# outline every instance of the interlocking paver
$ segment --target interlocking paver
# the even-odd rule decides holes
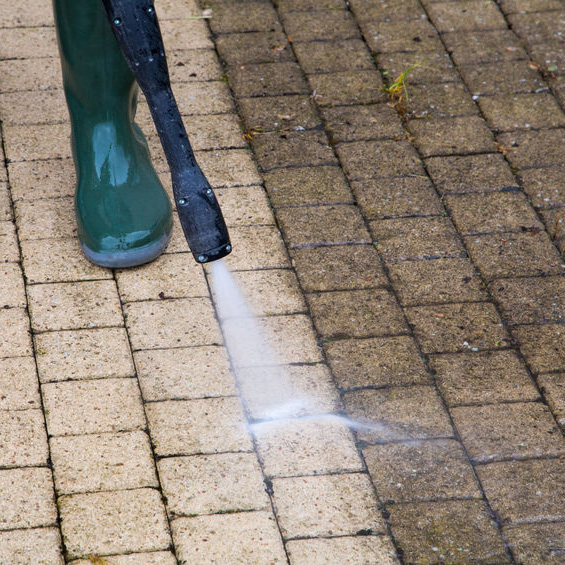
[[[35,409],[27,410],[0,410],[0,444],[3,448],[0,454],[0,467],[4,468],[46,465],[48,455],[47,440],[43,415],[41,410]]]
[[[64,560],[61,549],[61,541],[59,529],[55,527],[43,527],[41,528],[33,528],[0,532],[0,560],[7,563],[30,563],[60,565],[64,565]]]
[[[0,359],[0,390],[2,393],[0,396],[0,410],[21,410],[40,407],[40,403],[39,388],[37,379],[35,363],[33,357],[17,357]]]

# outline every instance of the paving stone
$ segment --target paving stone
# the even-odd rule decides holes
[[[107,565],[177,565],[177,561],[176,558],[172,552],[154,551],[146,553],[136,553],[124,555],[118,555],[108,556],[106,554],[103,558]],[[92,565],[92,560],[90,555],[89,558],[85,559],[74,560],[69,564],[74,565]]]
[[[265,475],[269,477],[312,475],[341,472],[364,471],[363,466],[356,449],[353,437],[346,422],[342,422],[339,417],[323,416],[321,418],[271,421],[254,425],[252,429]]]
[[[5,308],[25,308],[27,304],[23,276],[21,268],[18,264],[5,262],[0,267],[0,287],[1,305]]]
[[[333,535],[354,535],[360,530],[369,530],[373,532],[384,532],[385,525],[376,503],[370,481],[367,475],[358,473],[351,474],[321,475],[313,477],[279,478],[273,480],[274,493],[273,498],[282,534],[285,539],[297,537],[325,537]]]
[[[428,178],[418,175],[403,176],[386,178],[384,177],[352,182],[351,185],[357,201],[367,219],[383,219],[395,217],[437,215],[444,213],[444,209]]]
[[[522,461],[500,462],[477,467],[476,469],[487,498],[494,511],[498,514],[503,523],[510,524],[518,522],[536,522],[541,520],[564,519],[564,510],[562,502],[565,494],[562,480],[565,460],[561,459],[539,459]]]
[[[373,246],[367,245],[336,245],[327,247],[308,247],[300,249],[295,249],[292,253],[292,260],[304,291],[349,290],[386,286],[388,284],[377,253]]]
[[[540,375],[538,377],[538,382],[541,391],[544,395],[550,408],[559,424],[563,426],[565,423],[565,383],[563,379],[563,373],[552,373],[554,374]]]
[[[32,354],[32,347],[29,326],[29,319],[25,310],[20,308],[0,309],[0,326],[3,330],[0,334],[0,357],[9,357],[26,356]]]
[[[74,237],[76,233],[76,226],[74,206],[72,198],[50,198],[39,200],[17,202],[15,206],[19,232],[19,237],[23,240],[30,239],[35,240],[56,237]]]
[[[359,339],[332,341],[325,344],[326,353],[338,386],[344,389],[350,389],[360,387],[380,387],[430,383],[424,364],[419,354],[413,339],[407,336],[394,336],[395,337]]]
[[[220,35],[215,39],[216,48],[221,57],[228,65],[233,66],[275,62],[294,61],[294,56],[291,48],[286,36],[283,32],[276,30],[274,31],[258,32],[236,33]]]
[[[478,103],[486,120],[495,131],[508,131],[517,129],[542,128],[551,128],[565,125],[565,116],[553,96],[547,93],[532,94],[514,94],[479,98]]]
[[[340,168],[335,166],[321,166],[319,167],[304,167],[284,169],[277,169],[269,171],[264,174],[265,188],[274,207],[284,206],[329,203],[352,203],[352,196],[346,180]]]
[[[293,43],[293,47],[299,63],[305,74],[324,73],[330,73],[342,71],[361,70],[370,70],[376,68],[364,41],[360,39],[341,40],[333,39],[329,41],[316,41]]]
[[[469,303],[412,307],[405,310],[406,315],[424,352],[431,353],[464,351],[468,350],[475,351],[505,347],[509,342],[509,337],[495,308],[491,303]]]
[[[256,158],[263,170],[267,170],[280,167],[315,165],[331,165],[336,163],[336,159],[324,133],[314,131],[305,132],[275,133],[258,135],[251,139]]]
[[[61,123],[67,120],[68,118],[64,95],[61,89],[34,91],[0,94],[0,116],[5,123],[10,125],[21,124],[46,124]]]
[[[531,67],[531,61],[523,61],[501,62],[490,64],[482,64],[460,67],[460,71],[467,87],[473,96],[482,96],[538,92],[542,90],[547,90],[547,85],[537,71]]]
[[[539,394],[523,363],[514,351],[488,351],[480,352],[434,355],[429,358],[430,367],[434,372],[436,382],[446,403],[450,406],[465,404],[483,404],[508,401],[530,401],[539,400]]]
[[[418,85],[410,86],[408,92],[409,99],[406,105],[408,110],[407,119],[447,118],[460,116],[477,115],[478,109],[464,84],[460,82],[452,82],[431,88],[427,85]]]
[[[207,297],[137,302],[127,304],[125,310],[131,344],[134,350],[207,345],[214,345],[222,342],[220,331],[214,316],[213,309]]]
[[[38,125],[17,125],[5,126],[4,130],[5,152],[10,161],[30,161],[46,159],[65,159],[71,157],[71,149],[69,141],[70,135],[70,128],[68,123],[62,124]],[[2,34],[0,29],[0,39]]]
[[[238,398],[227,397],[194,400],[157,402],[146,405],[146,409],[152,441],[155,447],[156,454],[160,457],[176,455],[188,455],[234,451],[251,451],[251,442],[245,427],[245,420]]]
[[[355,21],[350,12],[346,10],[329,9],[316,11],[314,15],[306,18],[303,12],[283,12],[283,21],[286,33],[292,38],[293,44],[303,41],[341,40],[358,38],[360,34]]]
[[[204,173],[207,177],[213,188],[261,184],[261,180],[256,167],[251,158],[250,152],[247,150],[233,149],[235,150],[227,150],[208,152],[200,152],[197,156],[198,161]]]
[[[265,2],[252,2],[244,5],[230,4],[217,4],[213,10],[213,17],[208,20],[213,33],[217,34],[224,33],[237,33],[263,31],[273,31],[280,28],[280,23],[277,16],[276,10],[269,4]]]
[[[198,455],[190,457],[174,457],[161,459],[158,464],[160,477],[169,515],[172,519],[183,516],[256,510],[265,510],[269,505],[269,498],[266,493],[260,468],[254,453],[227,453],[211,455]]]
[[[145,427],[145,418],[136,379],[122,378],[120,379],[103,379],[88,381],[73,381],[43,384],[42,389],[43,400],[49,436],[74,435],[138,430]]]
[[[496,191],[519,187],[502,155],[497,153],[488,154],[444,157],[433,157],[426,160],[426,167],[440,194]]]
[[[472,260],[482,273],[483,277],[489,279],[501,277],[547,275],[563,273],[562,260],[545,232],[539,232],[535,229],[516,233],[497,233],[465,237],[465,243]]]
[[[345,71],[308,76],[308,80],[314,99],[319,106],[346,105],[369,104],[382,101],[383,95],[381,88],[383,84],[380,73],[374,70],[359,70],[355,71]]]
[[[27,27],[5,28],[0,30],[0,44],[3,45],[3,53],[10,53],[10,58],[26,59],[30,58],[47,57],[52,57],[57,55],[57,48],[55,28],[45,26],[39,27]]]
[[[0,359],[0,392],[0,411],[7,410],[25,410],[31,408],[39,408],[41,403],[34,359],[31,357],[16,357],[12,358],[4,358]]]
[[[564,292],[565,288],[565,277],[536,277],[530,278],[507,279],[491,283],[490,291],[501,306],[501,315],[511,324],[558,322],[563,321],[565,314]]]
[[[359,290],[357,291],[339,291],[328,293],[315,293],[307,296],[315,325],[320,335],[329,338],[352,337],[373,337],[391,334],[400,334],[406,332],[407,328],[400,310],[392,294],[384,290]]]
[[[233,101],[227,83],[221,81],[195,82],[185,83],[177,83],[175,87],[175,97],[177,100],[179,110],[182,116],[229,113],[234,110]]]
[[[192,19],[184,17],[180,19],[168,20],[160,21],[160,27],[163,37],[164,43],[169,50],[202,49],[213,49],[214,45],[210,37],[210,31],[204,19]]]
[[[167,50],[168,67],[172,83],[191,81],[219,80],[222,76],[223,70],[216,53],[214,49],[187,49],[183,50]],[[164,19],[159,14],[159,20]]]
[[[51,332],[35,335],[36,360],[40,379],[42,383],[67,380],[133,376],[134,371],[127,334],[123,328],[106,328],[100,329],[79,330],[58,332]]]
[[[477,233],[485,233],[499,231],[511,231],[529,229],[543,229],[543,226],[522,192],[516,191],[507,192],[490,192],[454,195],[447,195],[444,201],[458,231],[465,235]]]
[[[343,0],[328,0],[330,1],[322,0],[279,0],[277,3],[278,10],[283,13],[294,11],[312,11],[335,10],[344,10],[348,8]]]
[[[360,22],[363,34],[371,50],[376,53],[429,51],[441,51],[443,47],[437,31],[427,19],[395,21],[364,21]]]
[[[558,563],[562,556],[565,545],[565,541],[563,531],[563,523],[559,522],[548,522],[550,523],[528,524],[520,524],[510,526],[504,529],[504,536],[511,550],[517,561],[526,565],[534,565],[537,563]]]
[[[406,560],[411,563],[432,562],[459,562],[504,563],[508,562],[504,546],[494,520],[483,501],[444,501],[442,502],[424,502],[392,506],[390,509],[392,530]]]
[[[0,531],[49,526],[54,526],[57,520],[51,470],[47,468],[25,468],[23,469],[6,469],[0,470]]]
[[[289,248],[317,245],[356,244],[370,243],[370,236],[365,226],[363,217],[355,205],[327,205],[326,206],[296,207],[279,209],[277,215],[285,239]]]
[[[58,528],[39,528],[35,529],[29,529],[15,530],[0,532],[0,560],[6,563],[12,563],[16,565],[28,563],[35,563],[39,565],[64,565],[65,562],[62,554],[60,534]]]
[[[487,462],[499,459],[514,459],[524,457],[534,457],[563,454],[565,448],[565,444],[557,426],[547,407],[539,402],[500,404],[484,406],[452,407],[451,412],[456,427],[471,458],[478,462]]]
[[[341,106],[322,109],[322,115],[326,122],[326,127],[332,143],[336,144],[341,142],[388,138],[399,140],[403,138],[405,134],[397,114],[389,105],[381,104],[373,104],[357,106]]]
[[[367,389],[346,393],[344,400],[348,416],[361,424],[357,432],[358,439],[369,443],[417,439],[427,439],[437,437],[446,438],[454,435],[446,412],[442,405],[440,398],[432,386],[415,385],[410,387],[395,387],[386,389],[374,390]]]
[[[389,2],[383,0],[376,2],[369,0],[351,0],[350,4],[358,21],[372,20],[389,21],[415,19],[423,19],[424,13],[422,6],[418,0],[402,0],[394,4],[394,10],[391,10],[391,6]]]
[[[250,419],[257,420],[271,420],[283,414],[285,418],[317,415],[321,413],[335,413],[341,409],[341,403],[330,373],[325,365],[319,364],[304,364],[293,366],[274,366],[237,368],[236,374],[240,392]]]
[[[4,183],[0,183],[0,221],[9,221],[13,218],[11,201],[10,194],[7,187]]]
[[[312,99],[305,95],[286,95],[284,96],[275,96],[248,98],[242,98],[238,102],[241,113],[245,120],[247,129],[252,133],[257,132],[287,131],[311,129],[320,126],[321,122],[316,114]]]
[[[432,303],[447,303],[459,301],[481,301],[486,299],[486,292],[469,259],[453,259],[437,259],[426,261],[403,261],[389,264],[388,268],[390,280],[396,292],[400,302],[403,306],[420,305]]]
[[[508,20],[514,32],[525,41],[530,44],[545,43],[550,43],[561,41],[562,37],[562,25],[565,20],[565,13],[561,8],[561,11],[554,11],[531,13],[521,13],[509,15]]]
[[[536,12],[546,10],[558,10],[563,7],[559,0],[501,0],[500,5],[502,10],[505,14],[529,12]]]
[[[452,440],[433,440],[410,443],[396,443],[366,447],[363,451],[369,473],[374,483],[380,498],[389,502],[400,502],[433,500],[449,498],[482,498],[473,470],[459,442]]]
[[[308,87],[301,70],[297,63],[288,61],[278,63],[266,64],[246,64],[228,70],[229,82],[237,98],[280,95],[304,95],[309,94]]]
[[[54,473],[54,479],[58,494],[67,494],[148,487],[158,487],[149,438],[144,432],[138,431],[116,434],[110,433],[91,435],[80,435],[68,437],[56,437],[51,439],[50,450]]]
[[[460,257],[464,255],[464,250],[457,233],[453,228],[451,221],[447,218],[441,217],[423,217],[417,218],[389,219],[370,222],[370,229],[376,241],[375,243],[381,257],[387,262],[401,261],[409,259],[430,259],[442,257]]]
[[[519,175],[522,186],[533,206],[537,208],[550,208],[556,206],[565,206],[565,191],[562,186],[565,180],[565,168],[559,167],[550,167],[552,168],[534,169],[529,169],[520,171]]]
[[[560,324],[552,324],[550,325],[537,325],[525,326],[514,328],[512,332],[520,347],[520,349],[532,371],[538,373],[553,371],[565,371],[565,332]]]
[[[186,119],[186,130],[192,146],[196,150],[206,150],[226,148],[243,148],[247,146],[241,129],[238,117],[235,114],[229,113],[227,114],[204,115],[202,116],[196,115]]]
[[[562,254],[565,252],[565,210],[561,209],[546,210],[539,212],[545,224],[548,233],[554,244]]]
[[[562,165],[565,153],[561,144],[565,141],[565,129],[559,129],[536,131],[520,131],[498,135],[497,139],[511,165],[518,169],[525,168],[542,167],[554,165]]]
[[[41,410],[34,409],[26,410],[0,410],[0,444],[2,448],[0,455],[0,468],[47,465],[48,450],[44,419]]]
[[[563,54],[559,47],[559,43],[543,43],[535,45],[528,45],[532,60],[534,61],[530,63],[532,70],[543,74],[548,82],[551,82],[553,85],[562,83],[555,78],[563,76],[564,64]]]
[[[442,34],[442,39],[445,44],[450,55],[457,66],[507,62],[507,61],[528,60],[528,56],[518,37],[510,30],[500,30],[493,31],[460,31]]]
[[[448,155],[458,153],[484,153],[493,151],[495,147],[491,132],[486,125],[483,119],[475,116],[440,119],[420,120],[411,121],[409,129],[421,154],[425,157],[440,155]]]
[[[61,516],[61,526],[67,554],[69,558],[86,557],[90,554],[105,554],[167,549],[170,543],[166,517],[159,492],[153,489],[130,490],[70,495],[62,496],[58,500]]]
[[[276,564],[287,563],[286,555],[274,517],[270,512],[238,512],[225,514],[217,514],[187,518],[179,518],[172,523],[173,537],[177,554],[181,563],[194,563],[198,562],[209,563],[241,563],[250,562]]]
[[[385,141],[364,141],[342,144],[338,145],[336,149],[345,173],[350,180],[368,179],[374,177],[385,176],[418,175],[423,173],[420,160],[414,148],[407,142]]]
[[[264,189],[262,186],[250,186],[248,187],[234,187],[223,189],[217,189],[216,194],[218,200],[228,228],[236,226],[274,225],[275,222],[270,204]]]
[[[226,396],[235,395],[235,387],[226,352],[224,348],[216,346],[197,347],[139,351],[134,354],[143,397],[145,401],[151,401]]]
[[[507,29],[507,24],[496,3],[490,0],[473,0],[462,3],[455,3],[445,2],[428,4],[427,8],[428,14],[433,24],[440,33],[473,30],[478,30]]]
[[[460,82],[461,80],[459,73],[455,68],[448,54],[443,49],[439,51],[401,52],[377,54],[377,60],[385,75],[390,79],[394,80],[409,68],[413,67],[407,77],[408,86],[419,84],[425,84],[434,85],[439,83],[443,84],[449,82]]]
[[[57,330],[101,327],[108,326],[119,326],[123,324],[121,309],[114,280],[106,281],[93,281],[74,283],[53,283],[31,286],[27,287],[31,321],[35,331]]]
[[[370,563],[375,560],[379,563],[386,565],[397,563],[396,551],[387,536],[367,536],[327,538],[316,538],[300,540],[292,540],[286,543],[291,565],[321,565],[336,562],[345,563],[349,560],[358,563]]]

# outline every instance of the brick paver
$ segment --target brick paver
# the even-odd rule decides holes
[[[394,0],[209,0],[157,1],[175,91],[199,160],[221,200],[235,250],[225,261],[249,299],[259,327],[290,384],[275,393],[291,402],[298,391],[312,398],[308,408],[294,407],[290,421],[256,424],[272,391],[257,386],[270,370],[259,346],[247,357],[225,337],[243,327],[237,317],[227,320],[222,335],[210,269],[196,265],[178,228],[166,253],[149,266],[113,271],[88,264],[77,247],[72,205],[74,175],[52,18],[48,3],[23,2],[16,10],[4,0],[0,17],[0,110],[3,165],[0,177],[0,563],[86,564],[99,557],[109,564],[240,563],[530,563],[561,562],[564,550],[563,427],[565,420],[565,190],[565,86],[561,34],[565,12],[559,0]],[[167,166],[143,101],[138,114],[166,188]],[[407,105],[393,107],[382,88],[410,66]]]

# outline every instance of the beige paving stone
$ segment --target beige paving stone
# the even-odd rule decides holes
[[[116,286],[113,280],[106,281],[90,281],[74,283],[53,283],[30,286],[28,288],[29,309],[33,327],[35,331],[59,330],[102,327],[107,326],[123,326],[123,320]]]
[[[370,442],[439,438],[453,437],[453,431],[446,412],[442,405],[441,399],[432,386],[424,386],[419,385],[410,387],[398,387],[374,390],[369,389],[346,393],[344,400],[348,415],[359,424],[357,433],[358,439]]]
[[[32,351],[31,340],[29,330],[29,319],[25,310],[20,308],[0,309],[0,328],[2,328],[2,332],[0,332],[0,357],[13,357],[31,355]]]
[[[162,0],[159,4],[157,13],[160,21],[169,19],[178,20],[186,19],[190,21],[202,15],[202,11],[200,10],[198,2],[195,0],[187,0],[180,2],[173,0]]]
[[[250,451],[252,447],[249,435],[245,427],[246,422],[238,399],[233,397],[202,399],[180,401],[168,401],[146,404],[146,411],[149,422],[150,435],[157,455],[161,457],[176,455],[208,454],[233,451]]]
[[[61,496],[58,501],[61,515],[61,526],[68,558],[84,557],[94,554],[128,553],[167,549],[171,543],[164,509],[159,491],[152,489],[131,490],[69,495]]]
[[[31,0],[23,0],[20,4],[18,10],[7,10],[2,16],[0,20],[0,27],[30,27],[37,26],[52,25],[52,11],[49,5],[37,4]]]
[[[251,351],[247,340],[238,340],[229,351],[233,361],[238,367],[262,366],[275,364],[306,363],[315,363],[322,360],[321,353],[316,341],[310,318],[305,315],[297,314],[285,316],[273,316],[257,319],[256,324],[259,336],[263,338],[265,345],[258,343]],[[241,331],[242,323],[241,319],[231,319],[225,321],[223,325],[226,334],[233,334]],[[265,358],[264,351],[272,352],[269,358]]]
[[[17,27],[0,29],[0,44],[3,48],[0,52],[0,58],[14,58],[23,59],[30,58],[53,57],[57,55],[57,50],[55,30],[53,27]]]
[[[13,358],[4,358],[0,359],[0,406],[0,410],[22,410],[32,408],[40,408],[40,403],[39,388],[36,371],[35,364],[33,357],[15,357]]]
[[[206,115],[196,115],[185,118],[185,125],[191,144],[195,151],[220,149],[225,148],[244,148],[247,146],[239,121],[237,114],[231,113],[226,114]]]
[[[538,378],[538,383],[542,392],[544,395],[551,410],[555,416],[558,422],[561,426],[565,426],[565,381],[563,373],[553,373],[555,374],[539,375]]]
[[[70,127],[68,123],[61,124],[39,125],[13,125],[4,127],[4,135],[6,155],[11,161],[26,161],[48,159],[62,159],[71,157],[70,136]]]
[[[363,452],[369,472],[381,499],[395,502],[418,501],[448,498],[481,498],[481,494],[472,468],[459,442],[452,440],[434,440],[409,443],[394,443],[367,447]]]
[[[63,91],[60,89],[31,91],[0,94],[0,116],[6,125],[29,124],[49,124],[65,122],[68,118],[68,114]]]
[[[218,59],[216,52],[212,49],[185,49],[181,50],[168,50],[167,56],[169,67],[169,71],[172,83],[176,85],[176,82],[217,80],[222,78],[223,70]]]
[[[233,278],[241,291],[244,295],[253,316],[265,316],[300,313],[306,312],[306,306],[300,289],[293,271],[285,269],[275,269],[271,270],[234,272]]]
[[[0,61],[0,92],[10,92],[34,90],[43,90],[60,88],[62,87],[60,62],[58,58],[52,58],[30,59],[11,59]]]
[[[58,528],[48,527],[44,528],[15,530],[0,532],[0,562],[8,564],[17,565],[37,564],[38,565],[64,565],[65,562],[62,553],[60,533]]]
[[[3,262],[14,262],[19,261],[20,257],[14,222],[8,221],[0,221],[0,257]]]
[[[224,260],[229,269],[234,271],[247,270],[286,268],[290,266],[280,233],[274,226],[238,226],[230,228],[230,234],[233,250]]]
[[[0,182],[0,221],[10,221],[12,218],[12,215],[10,194],[5,184]]]
[[[234,109],[233,102],[226,82],[220,81],[177,83],[174,88],[175,97],[182,116],[231,113]]]
[[[372,536],[341,537],[321,539],[290,540],[286,545],[289,554],[290,564],[295,565],[330,565],[336,563],[356,563],[360,565],[368,565],[377,563],[381,565],[390,565],[398,563],[395,550],[389,538],[385,536]]]
[[[55,504],[51,471],[46,468],[29,468],[25,469],[18,469],[0,470],[0,530],[10,530],[55,525],[57,518]]]
[[[252,159],[251,152],[246,149],[228,149],[230,150],[202,151],[196,153],[197,160],[213,188],[226,187],[256,185],[261,183],[261,179],[256,166]]]
[[[178,218],[178,214],[173,214],[173,227],[171,239],[166,249],[166,253],[185,253],[190,252],[188,245]]]
[[[18,225],[20,240],[52,238],[74,237],[76,233],[76,225],[73,201],[71,198],[47,198],[47,199],[28,201],[18,201],[15,205],[16,218]]]
[[[71,158],[34,161],[9,162],[8,167],[13,201],[26,200],[33,200],[41,198],[47,198],[70,197],[74,195],[75,183],[75,171],[72,159]]]
[[[49,436],[88,434],[137,430],[145,427],[145,418],[136,379],[117,378],[88,381],[72,381],[43,384],[42,391]]]
[[[353,535],[362,530],[385,533],[384,521],[379,511],[368,475],[354,473],[352,474],[321,475],[312,477],[278,478],[273,480],[274,502],[282,533],[285,539],[297,537],[318,537],[334,535]]]
[[[541,563],[553,563],[557,564],[561,560],[565,546],[565,536],[562,522],[548,522],[550,523],[528,524],[523,524],[511,526],[504,529],[504,535],[512,552],[516,559],[516,561],[525,565],[535,565]]]
[[[76,237],[69,238],[58,238],[35,240],[23,240],[21,243],[23,264],[27,282],[29,284],[47,282],[66,282],[112,278],[112,273],[110,269],[100,267],[88,261],[81,251]]]
[[[0,411],[0,444],[2,448],[0,452],[0,467],[18,467],[47,465],[48,450],[44,419],[41,410],[35,409],[28,410],[12,410]]]
[[[133,349],[147,349],[221,344],[222,340],[219,328],[215,319],[212,307],[208,298],[187,298],[156,301],[146,301],[127,304],[125,308],[127,325]]]
[[[565,486],[563,482],[563,474],[565,470],[565,459],[543,459],[494,463],[475,467],[489,503],[505,524],[525,522],[534,522],[544,520],[562,520],[565,516],[565,508],[562,503],[565,496]]]
[[[55,485],[59,495],[86,492],[106,491],[147,487],[159,487],[148,436],[140,431],[115,434],[113,433],[52,438],[50,443],[51,459],[53,464]]]
[[[339,472],[363,471],[363,466],[355,446],[354,439],[346,421],[342,421],[339,417],[330,415],[295,420],[287,419],[256,424],[252,428],[265,474],[270,477],[278,477],[304,475],[312,475]]]
[[[235,187],[224,189],[217,189],[216,194],[219,202],[227,225],[228,227],[235,226],[274,225],[274,218],[264,189],[260,186],[251,186],[249,187]]]
[[[177,561],[173,553],[166,551],[155,551],[153,552],[137,553],[122,555],[104,556],[103,559],[106,565],[177,565]],[[80,559],[71,561],[69,565],[92,565],[92,558]]]
[[[207,49],[215,47],[210,38],[210,33],[205,20],[201,19],[191,20],[186,18],[188,13],[185,13],[182,19],[166,20],[160,24],[161,29],[165,46],[169,50],[194,49]]]
[[[255,510],[266,510],[269,506],[269,502],[260,468],[255,453],[228,453],[224,454],[204,455],[188,457],[175,457],[161,459],[158,465],[160,478],[167,503],[167,510],[172,519],[181,516],[185,516]]]
[[[519,342],[520,349],[533,373],[537,373],[561,371],[565,371],[565,332],[561,324],[536,325],[523,326],[513,329],[513,334]]]
[[[200,563],[266,563],[274,565],[288,563],[275,519],[271,513],[260,511],[210,515],[187,518],[179,518],[172,523],[173,537],[179,560],[181,564]]]
[[[157,300],[161,298],[180,298],[208,296],[208,291],[202,267],[194,261],[192,255],[180,253],[178,254],[165,254],[148,264],[133,268],[116,271],[116,278],[121,299],[125,302],[145,300]]]
[[[100,329],[79,330],[43,333],[35,336],[36,356],[39,376],[42,383],[78,379],[89,379],[133,376],[135,372],[131,356],[127,334],[123,328],[106,328]]]
[[[311,415],[323,413],[335,413],[342,407],[330,373],[323,364],[300,364],[295,366],[271,366],[242,368],[236,370],[239,389],[250,417],[254,419],[269,419],[275,417],[294,417]]]
[[[203,346],[199,347],[137,351],[134,356],[143,397],[145,401],[152,401],[180,399],[190,399],[210,397],[232,396],[236,394],[235,386],[225,348],[218,346]]]
[[[18,264],[5,262],[0,264],[0,306],[5,307],[14,307],[25,308],[27,304],[25,292],[24,282],[21,269]]]

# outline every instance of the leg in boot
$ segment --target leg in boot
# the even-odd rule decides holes
[[[139,128],[133,121],[136,107],[137,85],[117,45],[100,0],[53,0],[60,49],[64,87],[72,125],[72,146],[77,176],[75,203],[79,242],[87,258],[97,264],[108,267],[127,267],[148,262],[160,255],[168,243],[172,227],[172,216],[170,202],[151,164],[146,142]]]

